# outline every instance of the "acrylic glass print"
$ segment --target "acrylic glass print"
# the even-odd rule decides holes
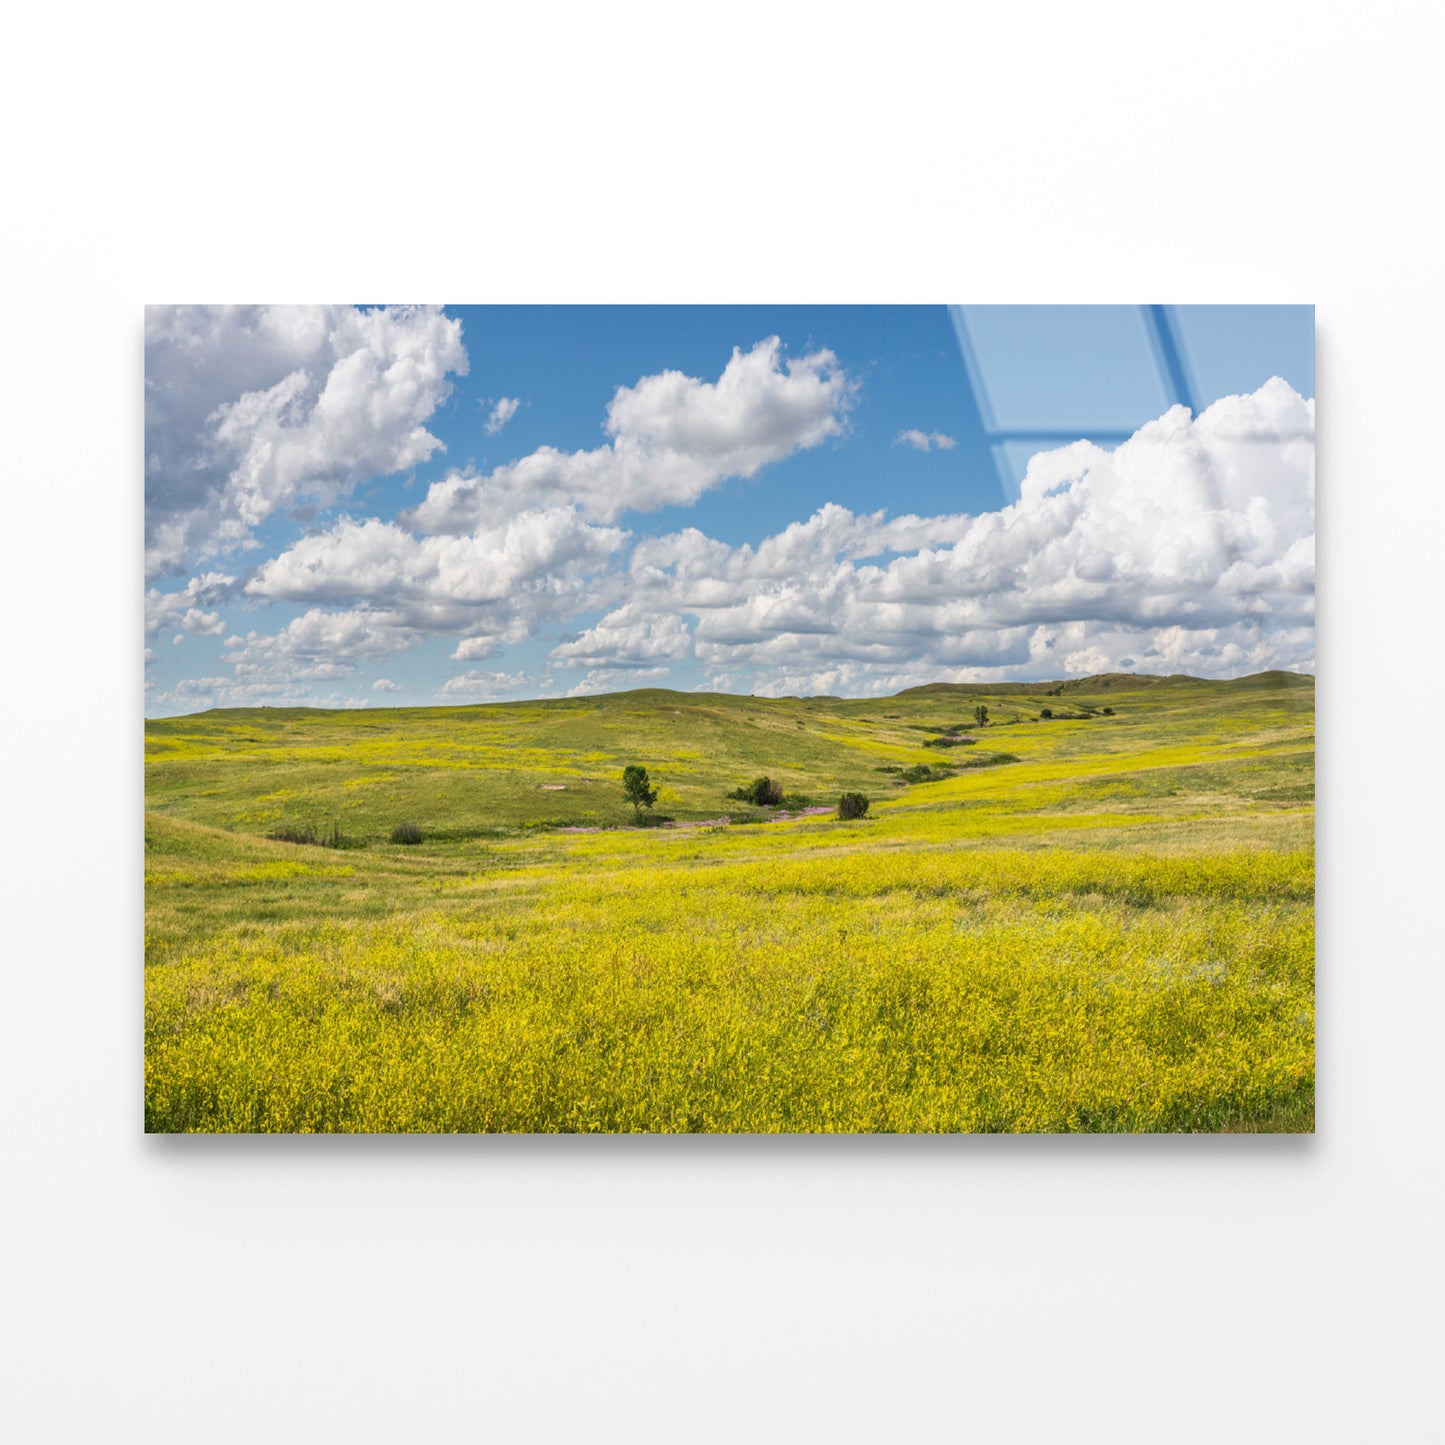
[[[1314,319],[1311,307],[938,307],[150,307],[146,316],[146,1126],[149,1131],[1301,1132],[1314,1124]]]

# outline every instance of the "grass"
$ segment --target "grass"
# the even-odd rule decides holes
[[[1037,720],[1046,690],[921,690],[883,700],[768,700],[660,692],[464,709],[216,712],[147,724],[146,1122],[149,1130],[1291,1131],[1313,1128],[1313,689],[1295,679],[1210,683],[1118,679],[1065,688],[1072,719]],[[866,818],[772,817],[720,801],[739,779],[763,776],[827,806],[853,790],[871,799]],[[924,739],[950,729],[981,700],[991,720],[971,733],[993,764],[910,786],[903,770],[937,763]],[[671,826],[635,827],[620,784],[625,763],[646,765]],[[353,845],[343,855],[265,837],[322,816]],[[423,839],[392,842],[398,816]]]

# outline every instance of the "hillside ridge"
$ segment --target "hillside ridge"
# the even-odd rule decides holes
[[[823,695],[774,697],[758,695],[643,688],[598,693],[577,697],[545,697],[482,703],[446,703],[357,708],[328,708],[304,706],[217,707],[195,713],[149,718],[145,722],[177,722],[189,718],[231,719],[260,715],[272,721],[343,714],[374,715],[391,712],[468,712],[480,709],[545,706],[583,710],[598,703],[621,700],[695,706],[703,702],[716,706],[756,703],[847,704],[881,702],[887,697]],[[935,696],[1032,697],[1166,686],[1264,688],[1314,688],[1314,675],[1275,669],[1228,679],[1208,679],[1185,674],[1104,673],[1078,678],[1014,682],[926,683],[885,696],[900,698]]]

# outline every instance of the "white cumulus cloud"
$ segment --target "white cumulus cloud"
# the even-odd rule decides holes
[[[674,614],[646,616],[633,606],[624,606],[608,615],[573,641],[555,647],[550,656],[556,665],[595,668],[634,668],[683,659],[692,652],[692,637],[682,618]]]
[[[1223,398],[1196,418],[1177,406],[1111,451],[1083,441],[1033,457],[1017,504],[978,516],[885,519],[831,506],[755,546],[727,546],[693,529],[638,543],[632,557],[625,632],[629,638],[680,614],[694,617],[694,656],[713,672],[759,679],[752,690],[832,690],[845,685],[874,691],[932,679],[1064,675],[1122,666],[1216,674],[1313,665],[1314,406],[1276,378],[1252,395]]]
[[[895,438],[893,445],[905,445],[920,451],[927,452],[933,449],[948,450],[956,447],[956,438],[937,431],[926,433],[918,429],[908,429],[899,432]]]
[[[533,696],[552,688],[552,679],[523,672],[513,673],[472,670],[449,678],[439,690],[438,696],[447,701],[469,700],[476,701],[500,701],[522,696]]]
[[[641,540],[599,518],[594,492],[543,494],[548,504],[523,507],[479,478],[468,530],[417,533],[394,521],[341,519],[260,566],[240,594],[253,601],[301,603],[310,609],[275,633],[228,637],[222,653],[234,677],[209,683],[213,697],[271,699],[358,674],[360,666],[441,634],[454,638],[453,661],[477,664],[547,629],[554,643],[543,667],[529,659],[525,670],[463,671],[440,687],[445,699],[491,700],[565,687],[577,695],[674,679],[762,694],[883,693],[924,682],[1059,677],[1116,669],[1221,675],[1314,665],[1314,405],[1276,378],[1251,395],[1223,398],[1196,417],[1176,406],[1112,450],[1082,441],[1034,455],[1016,502],[992,513],[889,517],[830,504],[754,544],[729,545],[693,527]],[[641,382],[618,411],[619,431],[703,450],[712,399],[694,415],[692,379],[670,373],[684,420],[673,427],[652,419],[663,405]],[[212,571],[174,592],[147,594],[148,630],[214,631],[214,609],[239,591],[234,577]],[[740,446],[734,434],[708,455]]]
[[[520,405],[520,399],[503,396],[496,401],[484,425],[487,435],[497,435],[517,411]]]
[[[476,661],[483,660],[493,655],[501,646],[501,639],[495,636],[473,636],[462,638],[451,655],[453,661]]]
[[[450,390],[448,376],[468,370],[460,324],[436,308],[274,307],[150,307],[146,317],[146,577],[177,572],[193,559],[244,546],[255,526],[283,507],[307,500],[330,503],[361,480],[406,469],[429,459],[442,445],[424,425]]]
[[[670,675],[670,669],[664,665],[651,667],[616,670],[610,668],[594,670],[567,690],[567,697],[579,697],[646,686],[661,686]]]
[[[610,561],[628,539],[626,531],[585,522],[571,506],[520,513],[464,536],[417,536],[393,522],[342,518],[326,531],[302,538],[284,553],[261,566],[245,588],[246,596],[269,600],[348,606],[386,617],[406,646],[426,633],[459,636],[455,660],[474,661],[489,657],[503,644],[523,641],[548,620],[564,619],[615,600],[619,580],[609,572]]]
[[[234,634],[225,641],[224,661],[232,667],[235,682],[270,685],[342,679],[356,674],[358,662],[390,656],[419,640],[417,633],[396,614],[364,611],[329,612],[313,609],[296,618],[274,635],[250,631],[244,636]]]
[[[217,612],[203,610],[229,600],[235,595],[237,578],[213,571],[190,579],[183,589],[166,592],[154,587],[148,589],[145,596],[145,632],[148,637],[153,636],[166,627],[180,627],[185,631],[216,636],[225,630],[225,624]]]
[[[731,477],[751,478],[768,464],[842,433],[854,386],[831,352],[822,350],[797,358],[785,358],[779,338],[772,336],[745,352],[737,348],[716,382],[706,382],[677,371],[665,371],[618,389],[608,407],[605,424],[609,443],[589,451],[563,452],[547,445],[484,476],[456,473],[432,485],[426,498],[406,519],[419,530],[431,533],[466,533],[485,523],[525,510],[571,504],[589,518],[610,523],[629,510],[647,511],[671,504],[690,504],[710,488]]]

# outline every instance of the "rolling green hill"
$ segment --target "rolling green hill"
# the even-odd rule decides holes
[[[1122,676],[1013,687],[915,689],[887,699],[763,699],[655,691],[466,708],[225,710],[146,723],[147,1128],[155,1130],[1304,1130],[1313,1122],[1313,680],[1264,673],[1232,682]],[[748,807],[727,794],[762,773],[821,808],[853,789],[872,800],[861,821]],[[648,767],[665,826],[636,827],[620,786],[623,766]],[[269,833],[338,827],[351,847],[271,842]],[[402,819],[421,828],[418,846],[389,841]]]
[[[910,787],[901,777],[910,767],[954,772],[1004,754],[1023,762],[1127,756],[1146,744],[1174,741],[1199,747],[1198,768],[1209,767],[1211,747],[1229,752],[1242,730],[1311,732],[1313,679],[1277,672],[1231,682],[1123,676],[994,688],[941,684],[877,700],[751,698],[650,689],[591,697],[451,708],[326,710],[269,708],[220,710],[146,723],[146,806],[169,816],[262,836],[289,827],[337,827],[359,841],[380,842],[402,818],[419,823],[435,840],[477,838],[522,826],[620,826],[632,817],[619,792],[622,767],[641,762],[661,791],[657,813],[684,823],[740,811],[727,794],[758,775],[769,775],[795,797],[831,804],[845,790],[923,803],[928,785]],[[949,729],[976,741],[973,748],[928,747]],[[1060,714],[1059,695],[1066,696],[1071,719],[1040,720],[1044,708]],[[1272,766],[1289,771],[1307,761],[1298,749]],[[980,702],[989,708],[989,724],[976,727],[972,711]]]

